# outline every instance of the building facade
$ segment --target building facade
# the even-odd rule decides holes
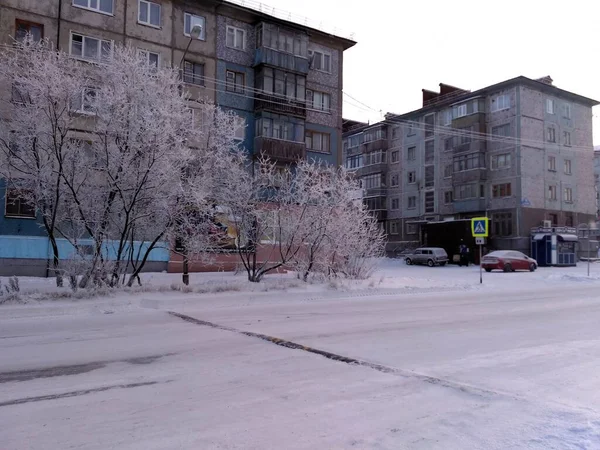
[[[179,67],[191,98],[207,100],[235,113],[244,126],[237,137],[241,148],[254,158],[263,155],[286,165],[299,158],[310,158],[338,165],[342,163],[342,116],[343,52],[355,44],[353,40],[285,20],[245,6],[242,2],[209,0],[0,0],[0,45],[9,45],[29,32],[36,38],[47,38],[61,50],[81,60],[100,61],[107,56],[115,43],[134,46],[150,65]],[[51,252],[35,211],[14,211],[6,200],[11,194],[4,184],[0,184],[0,260],[0,275],[13,274],[46,275]],[[152,270],[166,269],[169,258],[168,252],[152,252]],[[190,37],[196,25],[202,30],[197,39]],[[3,97],[10,97],[10,88],[2,92]]]
[[[598,102],[555,87],[549,77],[538,80],[519,77],[472,92],[440,83],[440,92],[423,90],[423,107],[407,114],[388,114],[383,122],[346,131],[343,142],[346,167],[356,170],[362,181],[367,205],[376,212],[388,234],[388,253],[395,253],[410,245],[423,243],[422,225],[426,223],[467,219],[480,216],[490,217],[491,233],[489,248],[530,251],[530,229],[550,222],[553,226],[573,227],[596,218],[597,210],[593,166],[594,154],[592,142],[592,109]]]

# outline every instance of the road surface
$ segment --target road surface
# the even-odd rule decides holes
[[[0,449],[340,449],[344,448],[385,449],[561,449],[600,448],[600,299],[593,285],[570,285],[565,287],[490,293],[459,291],[394,295],[340,294],[311,299],[306,295],[267,294],[244,302],[243,295],[203,300],[140,299],[126,308],[46,308],[42,309],[0,307]]]

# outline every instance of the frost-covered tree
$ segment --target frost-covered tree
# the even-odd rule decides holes
[[[17,190],[21,199],[36,209],[42,220],[43,226],[49,237],[53,255],[53,266],[57,279],[57,285],[62,286],[62,276],[58,269],[60,257],[57,241],[59,235],[57,228],[63,218],[63,205],[67,202],[63,177],[77,161],[78,147],[71,142],[73,130],[79,128],[80,117],[70,106],[81,99],[82,92],[89,82],[86,71],[76,70],[76,63],[65,54],[52,51],[52,45],[47,39],[35,43],[30,36],[12,46],[0,49],[0,77],[5,90],[3,110],[5,115],[0,122],[0,178],[4,178],[8,188]]]

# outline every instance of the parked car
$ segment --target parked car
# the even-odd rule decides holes
[[[428,247],[426,248],[419,248],[410,253],[406,255],[405,261],[407,265],[418,264],[426,264],[430,267],[437,265],[444,266],[448,261],[448,256],[446,252],[443,248]]]
[[[486,272],[490,272],[493,270],[502,270],[505,272],[513,272],[517,270],[527,270],[532,272],[536,270],[538,266],[537,261],[518,251],[494,251],[484,256],[481,261],[482,267]]]

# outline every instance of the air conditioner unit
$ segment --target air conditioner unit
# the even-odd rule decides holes
[[[551,228],[552,226],[552,221],[550,220],[544,220],[543,223],[543,228]]]

